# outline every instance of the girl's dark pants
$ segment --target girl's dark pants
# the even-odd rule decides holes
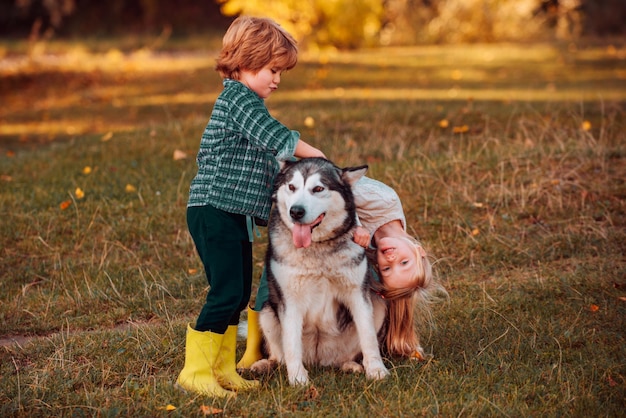
[[[232,214],[207,205],[187,208],[187,221],[188,227],[205,270],[209,288],[204,305],[197,319],[195,330],[200,331],[209,331],[220,334],[224,333],[229,325],[238,325],[240,312],[245,309],[250,298],[252,279],[252,244],[249,240],[245,215]]]

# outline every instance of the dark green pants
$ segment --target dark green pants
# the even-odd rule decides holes
[[[209,331],[220,334],[224,333],[229,325],[237,325],[241,311],[245,309],[250,298],[252,278],[252,244],[249,240],[245,216],[225,212],[210,206],[187,208],[187,224],[197,250],[204,267],[209,286],[205,302],[198,317],[195,329],[199,331]]]

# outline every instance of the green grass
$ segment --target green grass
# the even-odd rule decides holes
[[[369,175],[393,186],[402,198],[410,230],[421,238],[435,261],[435,272],[450,293],[450,301],[434,306],[435,327],[423,329],[423,344],[435,357],[424,363],[388,359],[392,375],[381,383],[323,368],[311,369],[313,388],[289,388],[284,369],[262,378],[261,390],[239,394],[235,400],[214,400],[178,392],[172,385],[183,364],[185,324],[195,319],[206,292],[206,281],[185,225],[187,190],[195,169],[194,155],[214,98],[220,88],[210,52],[172,56],[90,53],[77,55],[72,45],[60,61],[35,60],[16,71],[5,68],[0,84],[4,105],[0,111],[0,327],[0,416],[200,416],[203,404],[223,410],[225,416],[621,416],[626,406],[626,258],[626,82],[624,45],[586,45],[577,46],[507,45],[397,49],[308,56],[282,79],[281,89],[267,103],[273,113],[342,166],[370,164]],[[255,246],[256,276],[261,272],[265,235]],[[186,151],[190,158],[174,161],[174,150]],[[303,124],[307,115],[315,119],[314,128]],[[83,189],[85,196],[78,200],[75,188]]]

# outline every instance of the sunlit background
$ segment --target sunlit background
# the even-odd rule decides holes
[[[267,1],[219,0],[215,2],[146,0],[95,2],[76,0],[14,0],[0,4],[0,92],[0,145],[3,149],[83,134],[106,134],[150,124],[155,117],[150,109],[172,109],[184,105],[201,118],[220,90],[219,78],[212,69],[221,36],[231,20],[240,13],[273,17],[297,37],[301,46],[300,62],[291,80],[306,78],[306,84],[290,82],[287,75],[272,102],[305,102],[309,100],[484,100],[513,101],[623,101],[626,96],[626,43],[625,39],[626,3],[619,0],[401,0]]]

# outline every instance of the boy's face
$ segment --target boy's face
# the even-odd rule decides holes
[[[256,73],[246,70],[242,70],[240,73],[240,81],[249,88],[254,91],[257,95],[263,99],[268,98],[274,90],[276,90],[281,80],[281,75],[282,71],[271,66],[266,66]]]

